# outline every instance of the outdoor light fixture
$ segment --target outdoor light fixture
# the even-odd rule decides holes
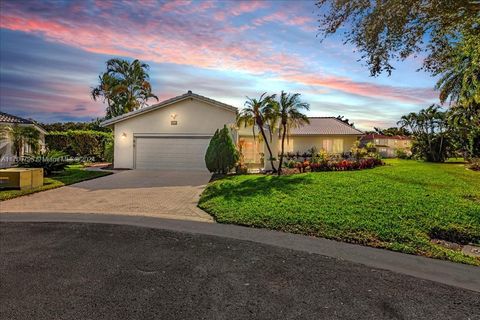
[[[173,113],[171,115],[170,113],[171,121],[171,125],[177,125],[178,123],[176,120],[177,114]]]
[[[127,133],[123,132],[121,136],[123,137],[121,138],[126,138],[127,137]]]

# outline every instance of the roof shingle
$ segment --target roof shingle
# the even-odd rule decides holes
[[[292,129],[291,131],[291,135],[363,135],[363,132],[350,126],[349,125],[334,117],[309,117],[310,124],[307,124],[301,127]]]
[[[4,123],[21,124],[33,124],[35,123],[31,120],[26,119],[13,115],[2,112],[0,112],[0,123]]]

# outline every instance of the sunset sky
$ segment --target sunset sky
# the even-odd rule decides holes
[[[337,35],[321,42],[317,34],[317,16],[319,12],[312,1],[149,1],[106,1],[102,0],[62,1],[2,1],[0,15],[0,105],[2,111],[44,122],[69,121],[85,121],[104,116],[105,106],[100,102],[94,102],[89,95],[91,88],[97,85],[98,75],[105,67],[105,61],[113,57],[137,58],[149,64],[153,90],[161,100],[184,93],[188,90],[242,108],[246,96],[257,97],[263,92],[278,93],[282,90],[301,93],[303,99],[311,104],[310,116],[332,116],[343,115],[353,121],[359,129],[393,126],[401,115],[427,106],[438,100],[433,88],[435,80],[425,73],[416,71],[421,65],[421,57],[413,57],[398,64],[392,76],[371,77],[352,46],[343,44],[341,37]]]

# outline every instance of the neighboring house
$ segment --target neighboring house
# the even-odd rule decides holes
[[[334,117],[309,117],[309,124],[291,130],[289,136],[285,143],[285,153],[308,153],[313,148],[319,151],[323,149],[331,154],[338,154],[349,153],[354,144],[363,134],[363,132]],[[262,155],[268,155],[268,151],[263,142],[258,139],[253,137],[253,132],[251,127],[247,128],[239,128],[238,135],[238,142],[242,149],[242,153],[247,164],[253,166],[260,164]],[[281,140],[277,133],[272,135],[272,139],[269,143],[274,157],[278,159],[278,155],[281,150]],[[268,166],[268,161],[263,162]],[[257,129],[256,135],[260,134]]]
[[[2,112],[0,112],[0,127],[11,127],[16,125],[21,126],[32,126],[40,132],[39,143],[41,152],[45,150],[45,137],[46,131],[33,121]],[[8,132],[3,132],[0,138],[0,167],[4,168],[11,166],[14,162],[15,155],[12,149],[12,142],[10,136]],[[20,152],[20,157],[31,152],[31,146],[27,144],[24,144],[22,149]]]
[[[215,100],[188,91],[187,93],[159,103],[104,121],[101,125],[113,128],[115,137],[114,150],[114,168],[149,169],[176,169],[180,170],[201,169],[206,170],[204,156],[210,140],[216,130],[226,125],[231,129],[234,139],[241,148],[246,162],[255,165],[260,165],[263,154],[267,154],[263,143],[253,138],[252,128],[235,128],[236,116],[238,112],[237,108]],[[331,118],[310,118],[310,125],[292,130],[286,151],[304,153],[313,147],[335,153],[349,152],[353,144],[364,133],[333,117]],[[280,150],[278,136],[274,133],[272,147],[275,157]]]
[[[382,157],[389,158],[397,156],[397,150],[403,150],[408,154],[412,153],[411,152],[412,139],[407,136],[388,136],[377,134],[369,134],[362,137],[361,141],[361,145],[365,146],[369,143],[373,144],[376,150]]]

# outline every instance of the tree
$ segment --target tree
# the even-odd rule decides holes
[[[407,128],[401,127],[391,127],[386,129],[382,129],[377,127],[374,127],[374,131],[368,131],[364,133],[369,134],[378,134],[388,136],[410,136],[411,132],[406,129]]]
[[[106,117],[107,119],[127,113],[142,107],[146,105],[148,99],[153,98],[158,101],[158,97],[152,93],[152,89],[149,80],[149,76],[147,72],[149,68],[148,64],[143,63],[136,59],[130,63],[126,60],[120,59],[111,59],[106,62],[106,71],[99,76],[99,85],[91,90],[92,97],[95,101],[101,97],[107,104]]]
[[[35,128],[31,126],[21,126],[17,124],[11,126],[4,126],[2,129],[2,135],[9,135],[12,145],[12,153],[19,157],[25,145],[29,145],[32,153],[34,154],[38,152],[40,148],[40,144],[39,142],[40,136],[40,132]]]
[[[413,112],[401,117],[401,119],[398,123],[403,128],[407,128],[411,131],[414,138],[412,148],[412,152],[414,156],[418,157],[430,162],[441,162],[445,161],[449,153],[451,145],[450,134],[447,122],[446,112],[440,111],[441,107],[437,105],[432,105],[427,108],[421,110],[417,113]]]
[[[73,130],[89,130],[105,132],[110,132],[113,130],[107,127],[103,127],[99,124],[105,119],[97,118],[92,120],[89,122],[67,122],[45,123],[38,124],[48,132],[53,132]]]
[[[433,75],[442,75],[436,84],[435,88],[440,91],[440,100],[442,104],[448,100],[453,104],[466,106],[468,107],[473,105],[480,106],[480,36],[480,26],[476,35],[465,35],[459,42],[454,45],[446,42],[445,46],[449,47],[449,51],[443,50],[432,62],[434,72]],[[444,63],[439,63],[435,61],[441,61]]]
[[[239,159],[239,154],[232,140],[231,135],[227,127],[225,125],[224,128],[220,130],[217,129],[208,146],[205,157],[205,160],[207,168],[210,172],[217,173],[225,174],[229,172],[235,165]]]
[[[284,155],[285,138],[289,135],[291,129],[304,125],[309,123],[308,117],[301,112],[304,110],[309,110],[309,104],[301,101],[300,98],[300,94],[297,93],[293,94],[288,94],[282,91],[279,97],[278,104],[278,117],[280,120],[279,129],[279,133],[281,133],[281,148],[279,165],[278,170],[278,175],[282,174],[281,173]]]
[[[247,101],[245,103],[245,108],[241,110],[237,117],[237,126],[241,126],[244,125],[244,127],[250,126],[252,127],[254,139],[255,139],[256,134],[254,129],[258,128],[266,146],[269,153],[269,160],[271,164],[273,172],[277,172],[273,161],[274,159],[269,142],[266,135],[264,126],[269,123],[269,120],[272,114],[264,114],[265,107],[271,105],[274,101],[275,95],[267,95],[265,91],[258,100],[256,99],[247,97]],[[269,128],[270,131],[274,129]]]
[[[335,118],[337,119],[352,127],[354,127],[354,123],[352,123],[354,122],[350,123],[349,119],[344,117],[344,116],[339,115]]]
[[[392,60],[403,60],[412,55],[422,52],[428,55],[423,66],[429,71],[436,66],[435,62],[444,63],[436,58],[447,55],[451,48],[444,44],[449,44],[453,46],[466,35],[472,35],[478,40],[478,31],[480,2],[468,0],[445,1],[439,0],[387,0],[383,1],[365,0],[318,0],[316,4],[319,9],[325,13],[320,16],[320,32],[325,36],[335,33],[339,30],[345,30],[345,41],[354,44],[360,51],[370,70],[371,75],[375,76],[385,71],[389,74],[393,71]]]
[[[447,118],[447,123],[451,132],[452,142],[454,145],[455,149],[462,153],[464,158],[468,160],[475,158],[480,158],[480,108],[476,107],[472,104],[468,106],[455,105],[451,107],[446,116]]]

